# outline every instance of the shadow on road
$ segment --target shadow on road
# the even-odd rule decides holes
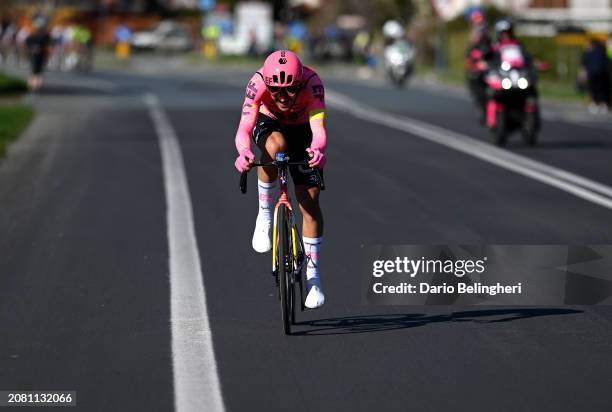
[[[308,326],[308,329],[294,332],[293,335],[311,336],[377,332],[418,327],[434,323],[451,322],[498,323],[543,316],[578,314],[583,311],[572,309],[546,308],[512,308],[510,309],[489,309],[455,312],[445,315],[405,314],[391,314],[369,315],[315,320],[298,323],[299,326]]]

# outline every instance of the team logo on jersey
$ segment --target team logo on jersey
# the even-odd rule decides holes
[[[254,82],[252,81],[250,81],[247,87],[247,89],[245,95],[248,98],[254,100],[258,91]]]
[[[313,85],[312,88],[314,98],[318,99],[320,102],[324,102],[324,87],[321,85]]]

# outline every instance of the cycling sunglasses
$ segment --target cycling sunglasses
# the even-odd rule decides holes
[[[300,89],[300,87],[295,85],[291,86],[283,87],[271,86],[267,86],[268,91],[272,94],[277,94],[284,91],[285,92],[289,95],[293,95],[297,94]]]

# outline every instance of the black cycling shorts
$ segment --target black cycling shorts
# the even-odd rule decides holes
[[[264,145],[267,138],[272,132],[278,131],[284,136],[287,148],[286,152],[290,159],[290,162],[297,162],[309,159],[306,150],[310,145],[312,141],[312,132],[309,123],[304,123],[292,125],[285,125],[274,119],[259,112],[253,132],[253,138],[256,144],[261,147]],[[310,187],[317,185],[317,176],[313,169],[306,166],[294,166],[289,167],[291,176],[295,185],[304,185]]]
[[[43,71],[45,66],[45,56],[41,54],[34,54],[30,56],[31,71],[33,75],[38,75],[42,74]]]

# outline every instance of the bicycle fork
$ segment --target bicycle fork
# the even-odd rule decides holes
[[[291,206],[290,201],[285,191],[283,190],[275,207],[273,217],[273,228],[272,251],[273,262],[272,269],[273,274],[278,274],[278,265],[282,263],[277,261],[278,240],[279,242],[278,232],[279,228],[277,227],[278,219],[278,213],[280,205],[285,205],[288,212],[288,227],[291,228],[291,238],[294,256],[297,256],[296,241],[297,236],[295,226],[292,207]]]
[[[274,209],[273,222],[272,256],[273,257],[272,268],[272,272],[275,277],[278,273],[278,266],[287,262],[279,262],[277,253],[278,249],[278,241],[279,241],[277,224],[278,220],[278,212],[280,205],[285,205],[288,213],[288,222],[287,226],[290,230],[291,248],[293,265],[292,270],[293,273],[299,273],[303,260],[303,246],[299,248],[298,245],[301,245],[300,234],[295,223],[295,216],[288,197],[286,193],[282,193],[279,200]]]

